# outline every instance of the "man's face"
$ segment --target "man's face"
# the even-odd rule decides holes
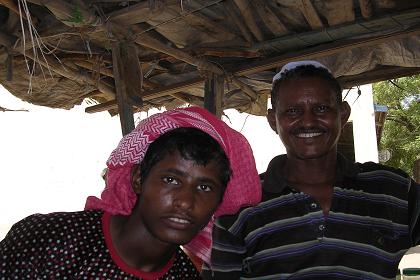
[[[348,118],[350,113],[350,108],[346,102],[338,104],[335,93],[326,81],[321,78],[313,77],[308,77],[287,82],[280,87],[277,96],[277,101],[274,109],[269,110],[267,117],[271,127],[278,133],[287,151],[288,156],[300,159],[311,159],[323,157],[330,153],[336,153],[336,149],[341,130]]]
[[[152,239],[158,240],[164,243],[180,245],[187,243],[206,225],[215,211],[221,201],[223,194],[223,186],[219,178],[220,171],[216,161],[211,161],[206,166],[198,165],[192,161],[184,159],[177,151],[168,155],[153,166],[144,182],[142,182],[138,192],[139,196],[138,207],[134,208],[140,218],[141,216],[141,222]]]

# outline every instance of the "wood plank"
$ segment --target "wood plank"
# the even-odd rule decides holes
[[[331,0],[324,3],[325,7],[319,10],[319,14],[327,20],[327,25],[331,26],[353,22],[355,21],[355,10],[353,0]]]
[[[243,17],[245,22],[249,29],[258,41],[262,41],[264,40],[264,36],[262,32],[258,26],[255,20],[251,3],[249,0],[234,0],[234,1]]]
[[[323,28],[324,26],[316,10],[311,1],[312,0],[300,0],[299,4],[299,8],[308,22],[311,28],[315,30]]]
[[[115,83],[117,96],[117,102],[120,121],[121,122],[122,134],[125,135],[132,131],[136,125],[134,123],[133,108],[130,96],[137,87],[135,81],[140,80],[138,78],[134,81],[130,81],[130,77],[125,76],[130,73],[127,72],[133,67],[127,67],[126,63],[131,63],[127,61],[130,56],[129,52],[134,48],[130,47],[127,43],[121,43],[117,42],[112,45],[113,71],[115,79]]]
[[[205,81],[204,90],[204,106],[207,110],[215,115],[219,118],[221,118],[223,112],[222,108],[222,104],[224,93],[224,78],[222,75],[218,75],[210,72],[207,76]]]
[[[223,26],[208,18],[204,15],[199,12],[190,13],[181,11],[181,14],[176,13],[177,16],[181,16],[186,23],[202,32],[206,33],[210,36],[217,38],[221,38],[222,37],[228,40],[234,39],[238,39],[238,37],[233,31],[229,30]]]
[[[248,43],[253,43],[254,40],[252,35],[249,30],[242,18],[236,13],[237,8],[235,4],[233,2],[229,1],[225,3],[225,5],[226,9],[224,10],[227,16],[231,18],[231,19],[239,29],[240,30],[243,37]]]
[[[272,7],[270,6],[268,1],[260,0],[253,0],[252,4],[253,4],[255,8],[261,19],[269,30],[272,32],[275,37],[278,37],[289,33],[289,31],[285,25],[283,23],[277,16],[273,11]]]

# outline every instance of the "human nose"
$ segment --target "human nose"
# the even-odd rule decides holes
[[[308,110],[304,111],[301,117],[301,124],[305,127],[311,127],[315,124],[316,120],[316,116],[311,110]]]
[[[182,186],[184,187],[179,188],[176,193],[174,198],[174,202],[173,202],[175,207],[180,208],[186,210],[193,208],[194,202],[194,194],[190,187]]]

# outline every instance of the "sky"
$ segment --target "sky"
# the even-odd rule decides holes
[[[104,186],[101,173],[106,166],[105,162],[122,137],[118,116],[111,117],[108,112],[89,114],[84,112],[86,103],[69,110],[53,109],[34,105],[24,102],[10,94],[7,90],[0,86],[0,106],[9,109],[25,109],[30,112],[0,112],[0,129],[1,133],[0,142],[0,241],[13,224],[23,218],[34,213],[46,213],[60,211],[75,211],[82,210],[87,196],[92,195],[99,196]],[[264,172],[271,158],[280,153],[284,153],[284,149],[278,137],[270,128],[265,117],[258,117],[239,113],[235,110],[226,110],[225,114],[230,118],[223,117],[224,121],[233,128],[243,133],[250,143],[253,149],[258,171]],[[147,113],[143,113],[138,117],[145,118]],[[156,109],[148,113],[157,113]]]

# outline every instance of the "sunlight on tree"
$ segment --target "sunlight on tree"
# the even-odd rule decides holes
[[[375,103],[388,106],[388,114],[385,123],[380,145],[380,150],[389,150],[391,153],[391,158],[386,164],[403,170],[412,176],[413,174],[413,167],[414,161],[420,157],[420,75],[406,77],[377,83],[373,85]]]

